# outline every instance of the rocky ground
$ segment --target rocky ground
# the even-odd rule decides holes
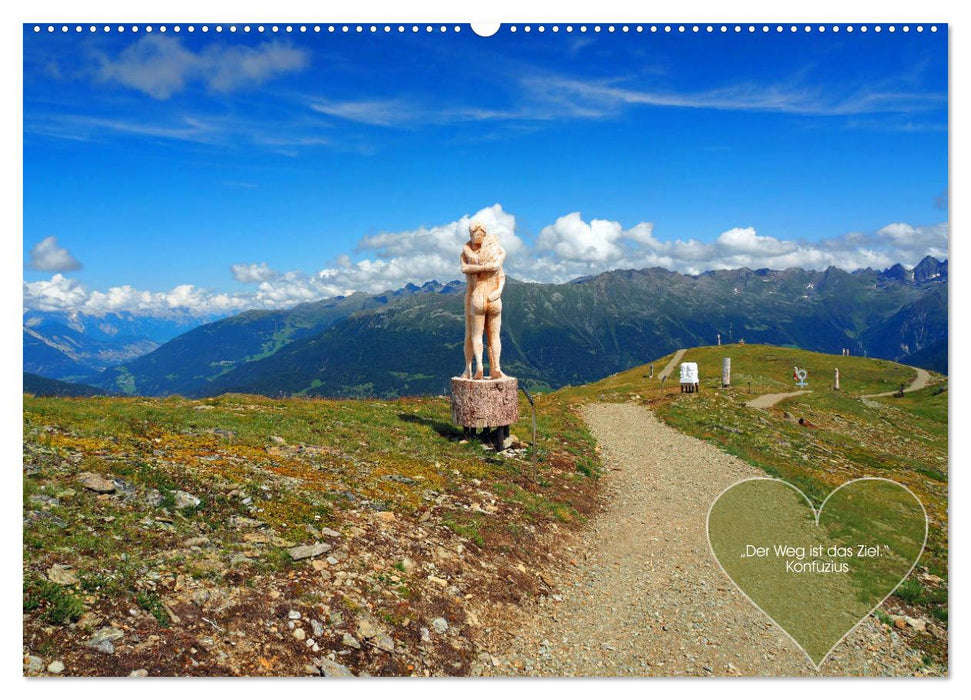
[[[717,565],[708,548],[705,529],[708,506],[720,492],[736,481],[765,473],[709,445],[666,426],[642,405],[618,404],[589,405],[584,413],[606,457],[606,510],[566,548],[569,558],[555,574],[556,588],[530,608],[516,637],[489,650],[491,655],[473,669],[482,675],[579,676],[649,675],[654,676],[790,676],[817,675],[812,665],[792,640],[742,596]],[[847,676],[921,676],[946,674],[947,668],[930,661],[915,642],[946,643],[946,628],[891,597],[876,616],[869,616],[829,656],[818,675]],[[932,586],[936,577],[918,571]]]
[[[541,575],[563,535],[594,507],[592,479],[579,473],[567,448],[580,452],[579,446],[562,439],[544,449],[538,470],[545,485],[533,485],[527,451],[516,441],[499,455],[486,445],[430,430],[431,416],[447,412],[447,402],[414,402],[336,407],[346,424],[358,408],[376,436],[340,437],[315,445],[272,434],[261,449],[247,443],[248,422],[234,415],[234,430],[201,426],[222,411],[261,417],[306,409],[319,418],[327,405],[226,399],[222,405],[176,403],[171,418],[155,414],[153,431],[102,426],[96,414],[118,408],[105,402],[86,417],[87,404],[35,403],[27,411],[24,452],[24,671],[26,675],[117,676],[228,675],[393,676],[467,675],[499,620],[548,587]],[[380,431],[400,431],[388,437],[395,454],[376,443]]]

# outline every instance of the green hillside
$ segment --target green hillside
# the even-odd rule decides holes
[[[51,379],[24,371],[23,376],[23,393],[38,396],[77,397],[102,395],[106,393],[104,390],[88,385]]]
[[[126,363],[108,369],[103,373],[90,376],[89,381],[118,393],[144,395],[190,394],[199,393],[199,388],[242,364],[259,360],[274,353],[289,343],[319,332],[337,320],[359,311],[381,305],[379,301],[363,293],[299,305],[290,309],[275,311],[253,310],[195,328],[170,341],[157,350]]]
[[[946,304],[941,307],[938,297],[947,291],[943,283],[921,288],[880,279],[879,273],[848,273],[834,269],[821,273],[801,271],[721,271],[693,277],[657,269],[641,271],[617,271],[575,283],[559,285],[509,283],[504,295],[503,368],[535,389],[585,383],[641,363],[674,348],[711,342],[717,333],[753,341],[829,350],[859,346],[858,336],[870,327],[878,330],[869,352],[893,357],[903,352],[898,346],[920,329],[925,339],[946,331]],[[405,297],[387,307],[342,319],[315,336],[294,342],[262,360],[243,364],[199,389],[203,395],[237,391],[274,395],[385,396],[441,393],[460,366],[464,323],[461,294],[436,294]],[[416,339],[420,339],[421,352],[415,352]],[[893,329],[901,331],[900,343]]]
[[[856,353],[896,360],[937,344],[947,333],[947,265],[928,258],[918,279],[905,271],[780,270],[724,270],[689,276],[661,269],[618,270],[564,284],[533,284],[509,280],[503,296],[504,310],[502,333],[504,369],[535,390],[582,384],[633,367],[678,348],[712,343],[720,333],[724,342],[772,343],[834,353],[847,346]],[[127,394],[207,396],[230,392],[257,393],[269,396],[386,397],[441,394],[452,376],[461,369],[464,328],[462,285],[429,284],[371,297],[364,294],[272,312],[249,312],[193,330],[143,357],[110,370],[92,382]]]
[[[585,386],[568,388],[556,393],[573,406],[592,401],[635,401],[651,407],[662,420],[681,431],[707,441],[800,488],[819,506],[832,489],[851,479],[867,476],[887,477],[908,486],[921,500],[929,516],[929,537],[920,568],[902,585],[895,596],[905,604],[919,606],[938,619],[947,621],[948,501],[948,394],[945,376],[932,373],[930,386],[898,398],[891,396],[868,398],[909,384],[917,375],[912,368],[883,360],[831,355],[765,345],[732,345],[689,348],[681,361],[699,363],[700,393],[681,394],[677,370],[661,385],[660,372],[672,355],[654,361],[655,378],[648,378],[650,366],[640,366]],[[766,410],[747,407],[745,403],[762,394],[796,391],[792,367],[806,368],[809,393],[791,397]],[[721,389],[721,369],[724,356],[732,359],[732,388]],[[938,640],[922,639],[927,654],[939,659],[947,655]],[[840,392],[832,390],[834,368],[840,368]]]

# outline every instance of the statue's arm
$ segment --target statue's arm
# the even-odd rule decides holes
[[[468,264],[463,261],[462,270],[463,273],[472,273],[493,272],[501,269],[505,258],[505,251],[500,246],[494,259],[490,262],[477,264]]]
[[[475,273],[490,272],[498,270],[502,267],[500,262],[489,262],[491,263],[475,264],[471,264],[463,263],[462,268],[462,273]]]
[[[490,294],[488,299],[491,303],[499,300],[504,289],[505,281],[505,275],[501,270],[498,276],[498,284],[496,290]]]

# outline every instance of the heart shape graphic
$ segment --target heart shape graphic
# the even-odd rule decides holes
[[[923,552],[928,532],[927,515],[919,499],[907,487],[888,479],[867,477],[846,482],[828,495],[818,510],[800,489],[784,481],[770,478],[747,479],[730,486],[717,497],[709,510],[707,525],[709,545],[722,570],[758,609],[781,627],[806,654],[817,671],[837,645],[899,586],[912,570]]]

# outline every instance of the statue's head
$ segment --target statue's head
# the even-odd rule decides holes
[[[484,225],[478,221],[472,221],[469,226],[469,238],[471,243],[478,246],[484,241],[487,235],[487,231]]]

